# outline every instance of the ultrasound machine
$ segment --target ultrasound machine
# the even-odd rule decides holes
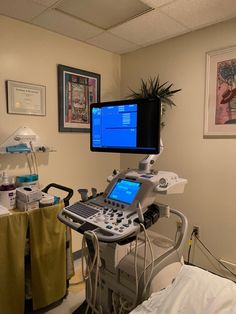
[[[164,171],[156,171],[152,167],[164,148],[160,136],[161,104],[158,99],[152,100],[138,99],[130,100],[104,102],[92,104],[90,109],[91,125],[90,139],[91,151],[100,152],[144,154],[147,155],[140,161],[137,169],[114,170],[107,180],[109,182],[103,193],[98,193],[94,187],[90,197],[87,189],[79,189],[81,200],[63,209],[58,215],[60,221],[83,235],[82,250],[83,254],[82,263],[83,272],[86,284],[86,313],[128,313],[151,294],[153,290],[161,289],[160,282],[164,282],[160,275],[165,268],[166,270],[164,279],[173,280],[181,266],[183,250],[187,233],[187,219],[182,213],[166,204],[159,203],[157,199],[158,195],[183,193],[187,180],[178,177],[176,173]],[[156,225],[159,219],[170,216],[175,215],[179,221],[178,237],[173,241],[157,233]]]

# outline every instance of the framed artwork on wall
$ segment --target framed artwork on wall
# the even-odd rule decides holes
[[[95,103],[100,101],[100,74],[94,73],[79,69],[74,68],[59,64],[58,67],[58,90],[59,112],[59,132],[90,132],[90,104]]]
[[[46,88],[45,86],[28,83],[21,82],[8,80],[6,81],[7,97],[7,112],[10,114],[19,114],[28,115],[45,116],[46,114]]]
[[[204,137],[217,137],[219,138],[236,137],[236,47],[232,47],[220,50],[208,52],[206,56],[206,82],[205,105]]]

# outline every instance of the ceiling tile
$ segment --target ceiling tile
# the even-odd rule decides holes
[[[151,8],[139,0],[100,0],[65,0],[61,2],[55,7],[61,11],[74,16],[84,21],[96,26],[104,29],[108,29],[114,26],[122,23],[132,18],[145,12]]]
[[[31,0],[34,2],[42,5],[46,7],[50,7],[58,2],[58,0]]]
[[[33,20],[32,23],[34,24],[58,33],[75,39],[84,41],[85,40],[95,36],[101,33],[102,31],[101,29],[79,20],[53,9],[51,9],[46,11],[42,14]]]
[[[117,53],[122,53],[132,51],[188,32],[197,29],[236,17],[236,0],[132,0],[36,0],[0,0],[0,14],[34,24],[63,35],[74,39],[87,42],[103,49]],[[134,3],[138,4],[138,8],[155,8],[143,14],[141,9],[141,14],[133,18],[106,31],[100,27],[94,26],[94,18],[103,22],[104,16],[108,16],[111,22],[117,23],[113,17],[113,11],[119,11],[125,20],[127,19],[126,10],[129,10]],[[81,3],[88,6],[87,16],[93,20],[87,22],[74,16],[80,14]],[[66,10],[68,14],[62,12],[61,10]],[[106,9],[101,9],[104,4]],[[114,6],[119,5],[119,10]]]
[[[120,54],[135,50],[141,48],[141,47],[133,43],[131,43],[123,39],[117,37],[112,34],[109,34],[108,32],[104,32],[93,38],[86,41],[86,42],[96,46],[112,52]]]
[[[150,43],[156,42],[184,33],[188,31],[188,29],[167,16],[163,14],[158,11],[154,10],[125,23],[108,31],[114,34],[129,41],[139,45],[146,45]]]
[[[149,6],[153,8],[158,8],[162,6],[172,2],[176,0],[140,0],[144,3]]]
[[[23,0],[17,1],[13,0],[9,0],[5,1],[3,0],[1,1],[0,2],[0,14],[11,17],[16,19],[23,20],[28,22],[33,18],[41,13],[45,10],[45,7],[30,0]]]
[[[160,9],[164,13],[173,18],[179,21],[188,27],[192,29],[196,29],[228,19],[232,18],[236,16],[236,0],[224,0],[226,1],[218,0],[178,0]]]

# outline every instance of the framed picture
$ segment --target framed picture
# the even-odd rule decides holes
[[[229,48],[216,51],[208,52],[206,58],[206,84],[205,107],[204,137],[217,137],[219,138],[236,137],[236,47],[231,47]]]
[[[59,109],[59,132],[90,132],[90,104],[95,103],[100,101],[100,75],[96,73],[86,71],[62,65],[58,65],[58,87]]]
[[[14,81],[8,80],[6,81],[7,97],[7,112],[10,114],[18,114],[29,115],[46,116],[46,87],[41,85],[37,85],[28,83]]]

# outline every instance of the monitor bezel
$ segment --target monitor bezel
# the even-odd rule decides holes
[[[120,153],[141,154],[159,154],[160,150],[160,143],[161,121],[161,101],[157,99],[129,99],[125,100],[109,101],[105,102],[93,103],[90,106],[90,150],[93,152],[105,152]],[[92,109],[95,108],[101,108],[107,106],[116,106],[132,104],[144,105],[151,102],[158,106],[157,117],[156,116],[157,122],[157,130],[158,134],[157,135],[158,143],[156,143],[155,148],[156,149],[143,149],[137,148],[131,149],[125,148],[95,147],[92,146]]]

